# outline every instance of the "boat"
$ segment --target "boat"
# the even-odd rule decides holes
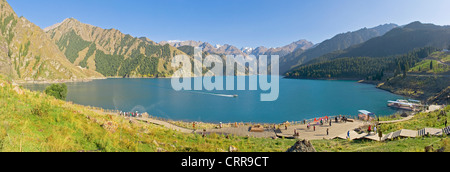
[[[423,107],[422,106],[420,103],[420,101],[414,100],[399,100],[395,101],[388,101],[388,106],[394,108],[409,111],[419,111],[419,107]]]
[[[233,95],[234,98],[237,98],[239,96],[237,95]]]

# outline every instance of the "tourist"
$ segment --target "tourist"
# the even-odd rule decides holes
[[[314,131],[316,131],[316,125],[312,126],[314,127]]]
[[[326,133],[327,131],[327,136],[329,136],[329,129],[327,127]]]
[[[330,119],[329,124],[330,128],[332,125],[332,121]]]
[[[447,127],[447,118],[444,123],[444,126]]]
[[[368,130],[369,136],[370,134],[372,130],[371,131],[371,126],[370,124]]]
[[[347,134],[347,139],[350,139],[350,131],[348,131]]]

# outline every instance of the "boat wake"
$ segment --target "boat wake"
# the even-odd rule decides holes
[[[235,98],[239,96],[237,95],[231,95],[223,94],[211,93],[201,92],[193,91],[189,91],[192,93],[207,95],[217,96],[222,97]]]

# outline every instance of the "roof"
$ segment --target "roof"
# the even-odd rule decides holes
[[[366,110],[359,110],[359,112],[365,115],[373,115],[375,114]]]

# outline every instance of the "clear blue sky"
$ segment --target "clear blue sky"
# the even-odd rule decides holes
[[[319,43],[339,33],[356,30],[366,27],[372,27],[387,23],[395,23],[401,25],[416,21],[441,25],[450,25],[450,0],[444,0],[307,0],[170,0],[7,0],[19,16],[23,16],[43,28],[62,21],[66,18],[73,17],[83,22],[104,28],[114,28],[136,37],[144,36],[157,42],[165,40],[198,40],[215,44],[230,44],[239,47],[254,47],[258,46],[275,47],[282,46],[301,39],[306,39],[315,43]]]

